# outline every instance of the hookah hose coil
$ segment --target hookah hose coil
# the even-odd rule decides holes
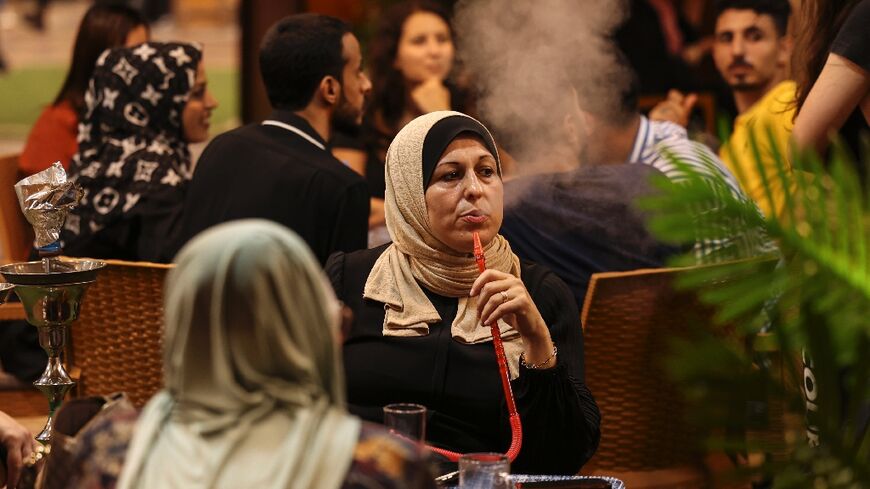
[[[522,443],[522,427],[520,417],[517,411],[509,376],[506,355],[497,322],[493,322],[490,327],[504,394],[508,410],[512,435],[510,447],[505,455],[512,463],[520,451]],[[486,268],[485,259],[478,233],[474,231],[473,235],[474,243],[474,256],[480,272],[484,272]],[[455,452],[426,445],[428,449],[456,463],[462,454]]]

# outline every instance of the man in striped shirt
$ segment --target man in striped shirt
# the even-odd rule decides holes
[[[744,194],[736,179],[719,158],[706,145],[689,139],[685,128],[671,122],[651,121],[642,115],[637,115],[636,135],[626,163],[650,165],[665,174],[672,182],[681,183],[694,176],[718,186],[740,201],[749,203],[750,199]],[[718,223],[726,227],[723,231],[724,236],[716,239],[698,239],[693,247],[696,263],[712,263],[769,253],[775,249],[763,230],[746,222]],[[717,206],[717,202],[708,202],[705,209],[698,209],[697,215],[699,219]],[[734,230],[729,234],[728,229]]]
[[[586,282],[592,273],[627,270],[665,264],[666,258],[678,250],[670,250],[650,236],[638,214],[649,216],[636,208],[634,199],[650,192],[636,182],[629,184],[618,179],[636,179],[643,176],[629,170],[639,164],[653,169],[649,174],[663,175],[676,184],[713,186],[717,199],[699,202],[691,207],[696,226],[687,234],[696,236],[684,244],[693,250],[695,264],[713,263],[771,253],[775,248],[760,225],[760,212],[742,192],[735,178],[708,147],[689,139],[685,128],[669,122],[650,121],[637,112],[637,85],[627,65],[615,63],[597,76],[617,93],[602,93],[602,84],[589,83],[589,73],[578,73],[574,78],[584,81],[572,87],[573,105],[562,118],[566,137],[560,138],[565,148],[557,148],[554,153],[576,157],[577,168],[571,171],[516,179],[506,184],[505,193],[508,203],[501,232],[509,241],[516,255],[546,265],[570,284],[579,302],[585,293]],[[734,200],[749,206],[752,216],[744,220],[723,220],[716,217],[716,209]],[[613,167],[614,171],[604,174],[589,171],[602,166]],[[717,229],[716,239],[709,239],[708,229]],[[601,230],[601,223],[607,223],[608,229]],[[559,219],[562,225],[549,225]],[[618,90],[620,80],[627,82]]]

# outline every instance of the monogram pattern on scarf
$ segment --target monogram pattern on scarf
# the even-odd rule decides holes
[[[188,99],[202,55],[200,48],[189,44],[149,42],[133,48],[117,48],[104,52],[98,60],[85,99],[85,112],[79,125],[79,149],[73,160],[70,170],[71,175],[86,191],[80,205],[72,211],[64,229],[64,241],[73,240],[127,218],[136,213],[150,195],[183,189],[191,176],[189,152],[179,117]]]

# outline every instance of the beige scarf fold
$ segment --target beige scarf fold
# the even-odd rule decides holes
[[[468,254],[455,251],[438,240],[433,234],[429,224],[423,188],[422,150],[425,137],[434,124],[446,117],[459,115],[469,117],[457,112],[439,111],[417,117],[400,131],[388,149],[385,170],[386,181],[385,210],[387,227],[393,242],[377,260],[366,281],[363,297],[385,303],[384,336],[421,336],[429,334],[429,324],[440,323],[442,319],[420,285],[439,295],[459,298],[457,314],[451,325],[451,336],[461,343],[472,344],[492,341],[491,328],[481,325],[476,311],[478,297],[468,297],[472,286],[479,274],[474,258]],[[494,269],[520,277],[519,259],[512,252],[508,242],[498,234],[484,249],[488,268]],[[523,345],[519,333],[505,321],[499,319],[498,324],[504,344],[512,379],[517,377],[519,358]]]

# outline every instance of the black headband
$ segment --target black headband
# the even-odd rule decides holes
[[[498,173],[501,177],[501,169],[495,144],[487,129],[477,121],[467,116],[453,115],[444,118],[435,123],[428,132],[424,140],[422,152],[423,190],[427,188],[441,155],[450,143],[461,133],[469,132],[479,136],[496,161]]]

